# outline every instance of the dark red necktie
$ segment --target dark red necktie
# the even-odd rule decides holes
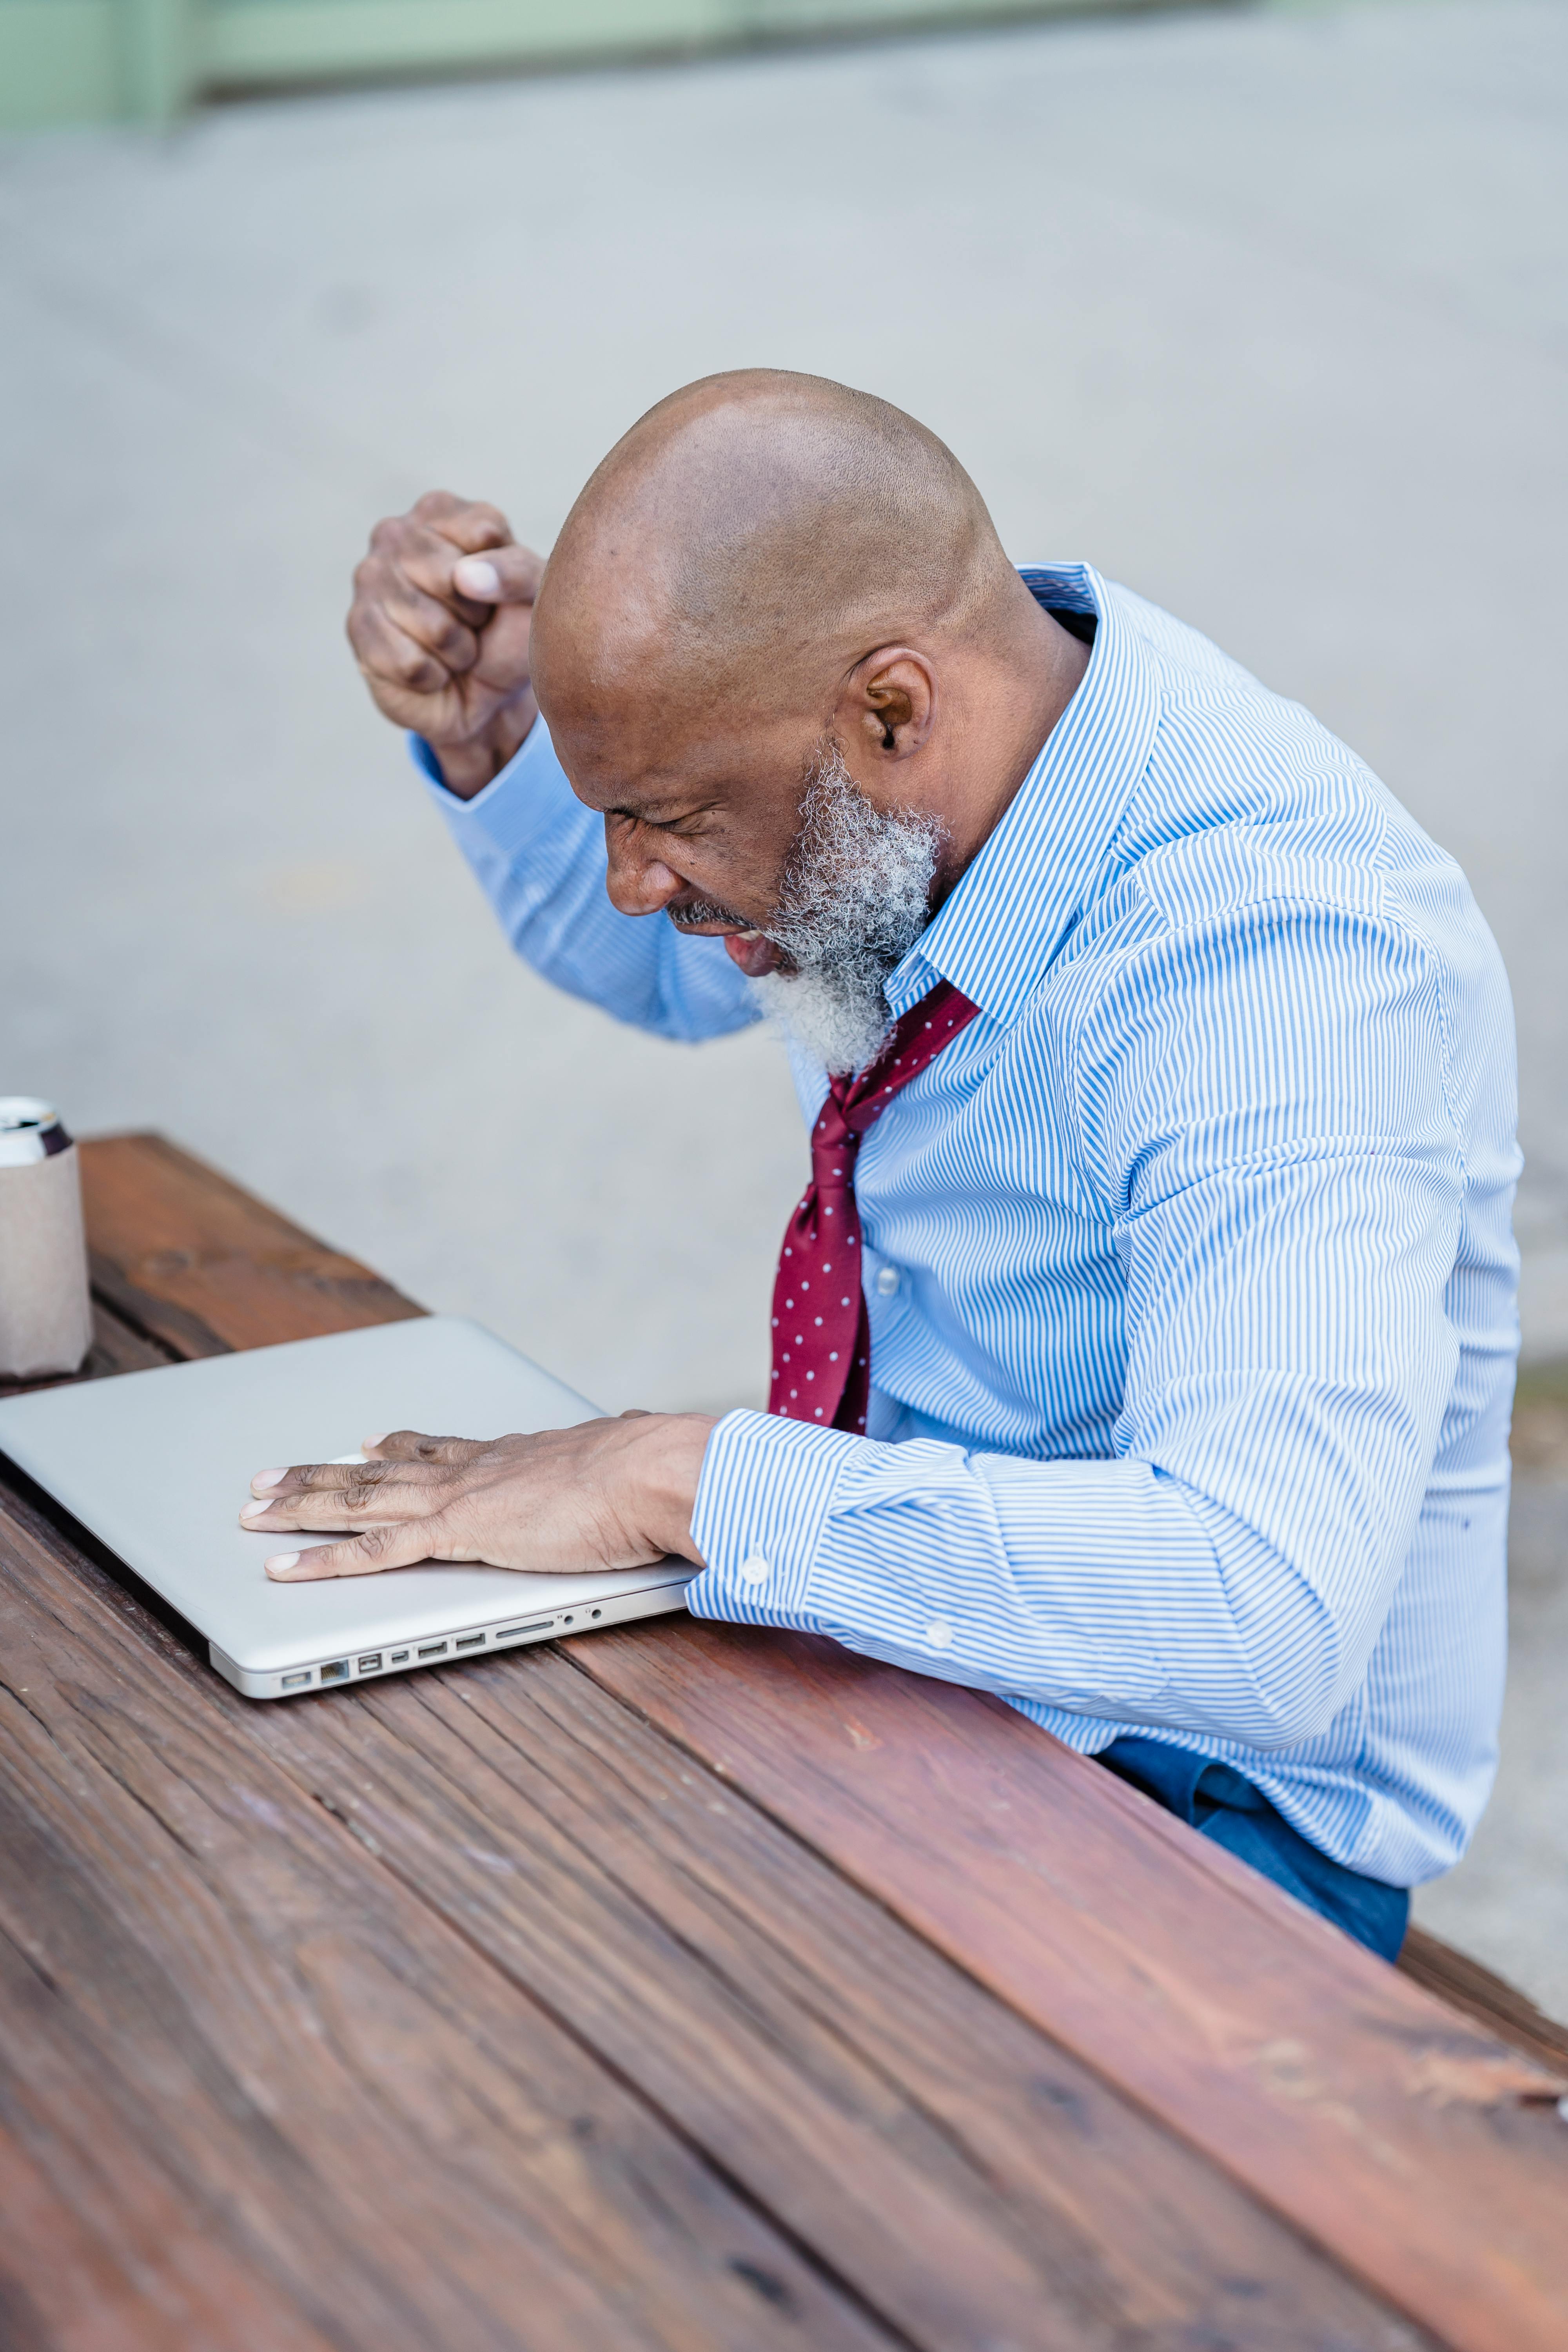
[[[870,1334],[861,1280],[861,1239],[854,1192],[854,1170],[860,1141],[896,1093],[927,1066],[979,1011],[959,991],[944,982],[900,1018],[877,1059],[860,1073],[834,1077],[812,1133],[813,1180],[786,1228],[773,1297],[771,1412],[858,1433],[865,1429],[869,1385]]]

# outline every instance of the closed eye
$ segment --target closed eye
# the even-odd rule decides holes
[[[712,813],[710,808],[705,807],[698,810],[661,815],[644,810],[611,808],[605,812],[605,818],[622,824],[642,826],[663,833],[686,836],[700,831]]]

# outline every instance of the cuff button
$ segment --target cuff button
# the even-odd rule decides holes
[[[761,1552],[752,1554],[742,1562],[738,1570],[739,1576],[747,1583],[753,1586],[761,1586],[770,1580],[772,1573],[771,1564]]]
[[[947,1621],[939,1619],[930,1622],[925,1630],[925,1638],[928,1644],[936,1650],[945,1650],[951,1647],[953,1638],[952,1628]]]

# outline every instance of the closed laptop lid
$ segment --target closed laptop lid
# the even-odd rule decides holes
[[[692,1577],[690,1563],[670,1560],[652,1569],[549,1577],[439,1563],[317,1583],[275,1583],[264,1574],[268,1556],[329,1538],[247,1533],[237,1522],[257,1470],[351,1454],[368,1433],[399,1428],[479,1438],[570,1425],[599,1411],[480,1326],[463,1318],[428,1317],[45,1391],[0,1402],[0,1448],[202,1633],[248,1671],[275,1671],[334,1652],[422,1640],[531,1610],[555,1611]]]

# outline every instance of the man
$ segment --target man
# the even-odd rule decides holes
[[[261,1473],[250,1524],[368,1531],[270,1564],[278,1577],[357,1573],[436,1555],[544,1571],[687,1556],[699,1614],[815,1630],[912,1669],[986,1688],[1138,1784],[1392,1958],[1413,1885],[1457,1860],[1489,1792],[1502,1682],[1506,1442],[1516,1340],[1512,1028],[1501,962],[1459,874],[1344,747],[1184,627],[1077,563],[1016,572],[969,478],[934,436],[883,403],[813,378],[754,372],[693,384],[645,416],[593,476],[542,569],[493,510],[437,495],[374,533],[349,632],[378,705],[412,730],[435,797],[518,949],[560,984],[660,1034],[695,1040],[776,1014],[812,1134],[813,1178],[780,1257],[770,1412],[638,1416],[486,1445],[401,1433],[369,1444],[372,1465]]]

